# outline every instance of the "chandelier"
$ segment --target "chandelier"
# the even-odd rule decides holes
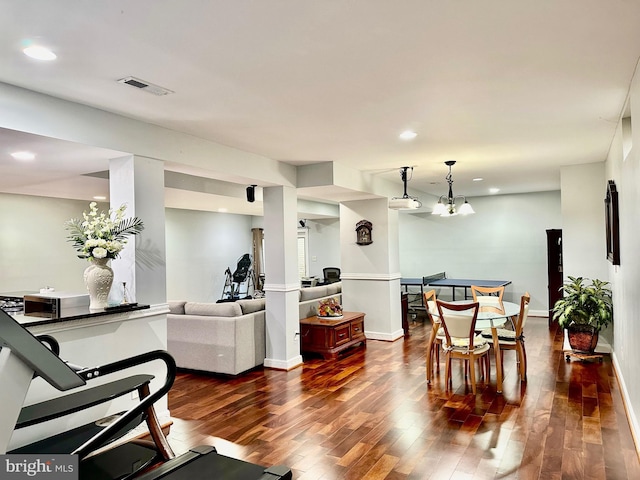
[[[459,214],[466,215],[475,213],[471,206],[463,195],[453,196],[452,185],[453,184],[451,168],[457,162],[453,160],[449,160],[444,163],[449,167],[449,172],[446,177],[449,187],[448,195],[442,195],[438,201],[432,212],[433,215],[439,215],[445,217],[454,216]]]

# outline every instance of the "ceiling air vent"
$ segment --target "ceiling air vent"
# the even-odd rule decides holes
[[[130,76],[118,80],[118,83],[126,84],[134,87],[157,96],[163,96],[174,92],[170,90],[150,83],[135,77]]]

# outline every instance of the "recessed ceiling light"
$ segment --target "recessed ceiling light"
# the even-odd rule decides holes
[[[19,152],[14,152],[10,154],[14,159],[19,160],[32,160],[35,158],[35,154],[31,152],[25,151],[17,151]]]
[[[501,190],[498,188],[493,187],[495,188],[490,188],[489,191],[490,194],[495,194],[499,192]]]
[[[93,199],[101,201],[106,200],[106,196],[93,196]]]
[[[414,139],[417,135],[417,133],[412,131],[407,130],[407,131],[402,132],[399,136],[400,139],[405,140],[410,140]]]
[[[47,61],[55,60],[57,58],[56,54],[52,52],[52,51],[45,47],[35,45],[23,49],[23,53],[28,56],[35,59]]]
[[[476,177],[478,178],[473,178],[473,180],[474,182],[483,181],[483,178],[481,177]]]

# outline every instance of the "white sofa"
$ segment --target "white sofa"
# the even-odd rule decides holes
[[[206,303],[179,301],[169,301],[170,312],[167,316],[168,351],[175,358],[177,366],[181,368],[233,375],[239,374],[263,364],[266,355],[265,310],[266,303],[264,298],[218,303]],[[322,300],[333,297],[341,301],[341,282],[328,285],[301,289],[299,295],[299,318],[305,318],[317,314],[317,304]]]

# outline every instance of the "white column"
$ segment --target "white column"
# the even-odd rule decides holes
[[[127,207],[125,217],[138,216],[144,223],[144,232],[136,237],[132,237],[118,259],[111,261],[114,272],[114,282],[111,292],[111,297],[122,299],[122,282],[126,282],[130,301],[146,304],[155,304],[166,303],[166,259],[164,193],[164,166],[162,161],[144,157],[133,155],[110,160],[109,176],[110,180],[110,203],[112,208],[117,208],[124,203]]]
[[[267,187],[263,191],[264,213],[265,260],[266,328],[266,356],[264,365],[268,367],[289,370],[301,364],[299,337],[299,293],[300,285],[297,268],[297,200],[295,187]]]
[[[392,341],[403,336],[401,317],[401,302],[398,239],[398,211],[388,209],[388,199],[376,199],[346,202],[340,205],[341,272],[343,307],[345,311],[365,312],[365,333],[367,338]],[[359,246],[356,242],[356,224],[362,220],[368,220],[373,224],[372,233],[373,244]]]

